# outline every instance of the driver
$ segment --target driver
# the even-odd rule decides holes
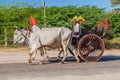
[[[72,35],[79,35],[80,33],[80,24],[76,15],[75,18],[74,16],[72,20],[73,24],[73,30]]]

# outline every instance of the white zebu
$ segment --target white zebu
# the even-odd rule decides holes
[[[14,34],[14,43],[22,43],[26,41],[28,42],[31,49],[29,53],[30,57],[29,59],[29,63],[32,63],[32,56],[34,52],[38,49],[40,49],[42,57],[43,55],[44,57],[44,52],[43,47],[50,47],[54,48],[59,47],[62,45],[64,54],[63,58],[61,62],[62,63],[64,63],[65,59],[66,59],[68,47],[69,47],[70,50],[71,48],[71,52],[72,50],[74,54],[77,61],[78,62],[80,61],[75,52],[76,52],[75,48],[71,45],[71,38],[72,38],[71,34],[71,30],[68,30],[70,29],[64,27],[56,28],[47,28],[47,29],[45,28],[41,29],[37,26],[33,26],[31,30],[29,35],[27,35],[26,31],[22,30],[18,30],[17,28]]]

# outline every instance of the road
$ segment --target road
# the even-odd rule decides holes
[[[71,55],[68,55],[67,59],[65,63],[66,64],[59,64],[59,60],[56,59],[57,53],[59,52],[55,51],[50,51],[48,52],[50,56],[50,63],[45,62],[47,63],[43,65],[41,65],[39,63],[39,54],[35,62],[31,65],[27,63],[28,56],[27,51],[17,51],[19,52],[13,51],[1,51],[0,54],[0,80],[83,80],[81,79],[86,80],[119,80],[120,76],[120,50],[109,50],[111,51],[106,50],[101,60],[98,62],[87,63],[82,61],[79,63],[75,63],[75,61],[74,57],[71,57]]]

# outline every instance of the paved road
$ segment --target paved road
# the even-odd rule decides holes
[[[34,63],[33,65],[28,64],[27,60],[28,56],[26,51],[12,52],[0,52],[0,80],[83,80],[81,79],[86,80],[120,80],[120,50],[113,50],[111,51],[106,51],[103,56],[101,60],[99,62],[91,63],[82,62],[80,63],[75,63],[74,57],[71,57],[71,55],[69,55],[65,63],[66,64],[59,64],[59,61],[54,57],[56,56],[58,52],[54,51],[54,52],[52,51],[48,52],[51,58],[50,62],[52,63],[47,63],[43,65],[38,64],[39,60],[39,57],[37,57],[37,59]]]

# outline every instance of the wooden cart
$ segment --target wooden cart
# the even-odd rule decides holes
[[[86,34],[81,37],[78,37],[78,40],[76,44],[78,46],[76,47],[81,59],[82,59],[86,62],[95,62],[100,60],[104,52],[105,46],[104,42],[102,38],[103,34],[104,31],[100,32],[92,31],[94,32],[90,32]]]

